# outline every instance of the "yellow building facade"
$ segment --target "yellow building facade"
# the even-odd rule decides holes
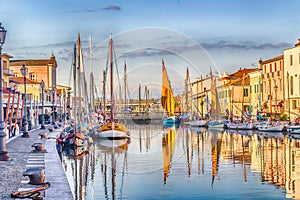
[[[285,87],[285,97],[286,101],[285,101],[287,106],[285,111],[289,116],[291,120],[292,120],[299,116],[300,114],[300,61],[300,39],[299,39],[297,44],[295,44],[295,47],[288,49],[284,50],[284,71],[285,81],[286,83],[284,89]]]

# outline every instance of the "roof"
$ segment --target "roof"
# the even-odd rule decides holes
[[[24,84],[24,77],[11,77],[9,81],[15,83],[20,84]],[[35,81],[29,80],[31,79],[26,78],[26,84],[41,84]]]
[[[282,60],[283,60],[284,56],[282,55],[275,57],[264,61],[260,60],[259,63],[262,64],[267,64],[275,61]]]
[[[48,65],[52,65],[56,67],[57,65],[55,58],[55,57],[52,53],[52,57],[51,55],[50,59],[41,59],[25,60],[10,60],[10,66],[20,66],[24,64],[30,66],[39,66]]]
[[[256,68],[243,68],[245,69],[241,69],[236,72],[235,72],[229,76],[234,78],[235,76],[236,78],[244,76],[242,75],[245,74],[245,75],[258,69]]]

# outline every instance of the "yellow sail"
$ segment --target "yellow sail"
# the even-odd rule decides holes
[[[171,167],[172,157],[174,153],[175,145],[175,133],[174,129],[169,129],[167,134],[164,135],[162,141],[163,160],[164,162],[164,184],[166,184],[166,180],[169,173]]]
[[[166,69],[164,63],[163,59],[162,61],[162,99],[161,97],[162,106],[169,114],[170,116],[174,116],[175,110],[175,102],[172,89],[171,86]]]

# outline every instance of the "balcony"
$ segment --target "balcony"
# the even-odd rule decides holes
[[[7,76],[14,76],[14,74],[12,70],[8,69],[3,69],[3,74]]]

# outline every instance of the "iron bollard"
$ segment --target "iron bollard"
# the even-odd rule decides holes
[[[42,138],[40,139],[45,139],[47,135],[46,133],[41,133],[37,134]]]
[[[44,144],[40,143],[35,143],[31,146],[35,148],[32,152],[39,153],[46,153],[47,152],[44,148]]]
[[[40,168],[28,168],[28,170],[27,168],[23,174],[23,176],[28,176],[30,180],[29,184],[37,185],[39,184],[43,184],[44,182],[45,177],[44,174],[44,169]]]
[[[48,132],[53,132],[55,130],[51,127],[47,129],[50,131]]]

